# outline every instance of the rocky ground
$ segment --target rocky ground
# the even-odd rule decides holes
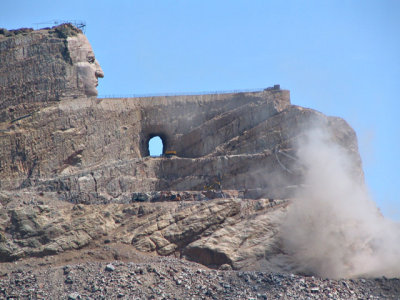
[[[296,275],[274,270],[265,258],[277,255],[274,244],[276,228],[271,223],[274,215],[279,216],[286,203],[276,200],[240,201],[233,199],[215,199],[206,201],[164,202],[139,202],[127,204],[101,205],[76,205],[42,199],[44,203],[23,203],[15,199],[11,201],[2,201],[1,216],[0,267],[0,299],[224,299],[400,299],[400,279],[377,278],[373,279],[364,278],[345,280],[335,280]],[[164,252],[171,247],[174,251]]]
[[[345,280],[335,280],[287,274],[247,271],[217,270],[210,269],[198,264],[170,257],[160,257],[145,255],[121,245],[111,244],[98,248],[73,251],[61,255],[44,258],[34,258],[0,265],[0,299],[165,299],[400,299],[400,279],[377,278],[373,279],[364,278]]]

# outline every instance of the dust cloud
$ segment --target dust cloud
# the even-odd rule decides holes
[[[370,276],[379,276],[396,277],[400,276],[400,225],[383,217],[370,197],[364,184],[354,176],[354,168],[350,154],[327,135],[328,130],[324,128],[319,130],[310,130],[298,144],[298,158],[304,170],[304,185],[297,193],[294,201],[288,208],[287,216],[283,222],[280,235],[284,250],[289,256],[295,272],[332,278]]]

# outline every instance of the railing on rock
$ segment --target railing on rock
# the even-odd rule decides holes
[[[222,94],[243,93],[250,93],[261,92],[265,90],[272,90],[275,88],[254,88],[252,89],[246,89],[226,90],[212,91],[190,92],[179,92],[161,93],[127,94],[107,94],[98,96],[99,99],[112,98],[142,98],[159,97],[182,96],[208,95]]]

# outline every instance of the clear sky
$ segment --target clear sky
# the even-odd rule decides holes
[[[347,120],[357,133],[367,183],[374,199],[385,215],[400,221],[400,100],[400,1],[378,0],[273,1],[209,0],[140,1],[78,0],[61,1],[27,0],[2,0],[0,11],[0,26],[9,29],[52,26],[52,20],[81,20],[86,22],[86,34],[105,73],[98,88],[100,95],[119,95],[230,90],[268,87],[280,83],[282,88],[290,90],[292,103],[318,110],[328,115],[340,116]]]

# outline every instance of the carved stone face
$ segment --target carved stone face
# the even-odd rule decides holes
[[[69,36],[67,40],[68,44],[68,48],[73,64],[76,68],[78,80],[78,86],[83,89],[87,96],[97,96],[98,93],[96,88],[98,85],[98,77],[103,78],[104,74],[99,64],[95,58],[94,53],[91,46],[86,37],[82,34],[78,34],[77,36],[70,37]]]

